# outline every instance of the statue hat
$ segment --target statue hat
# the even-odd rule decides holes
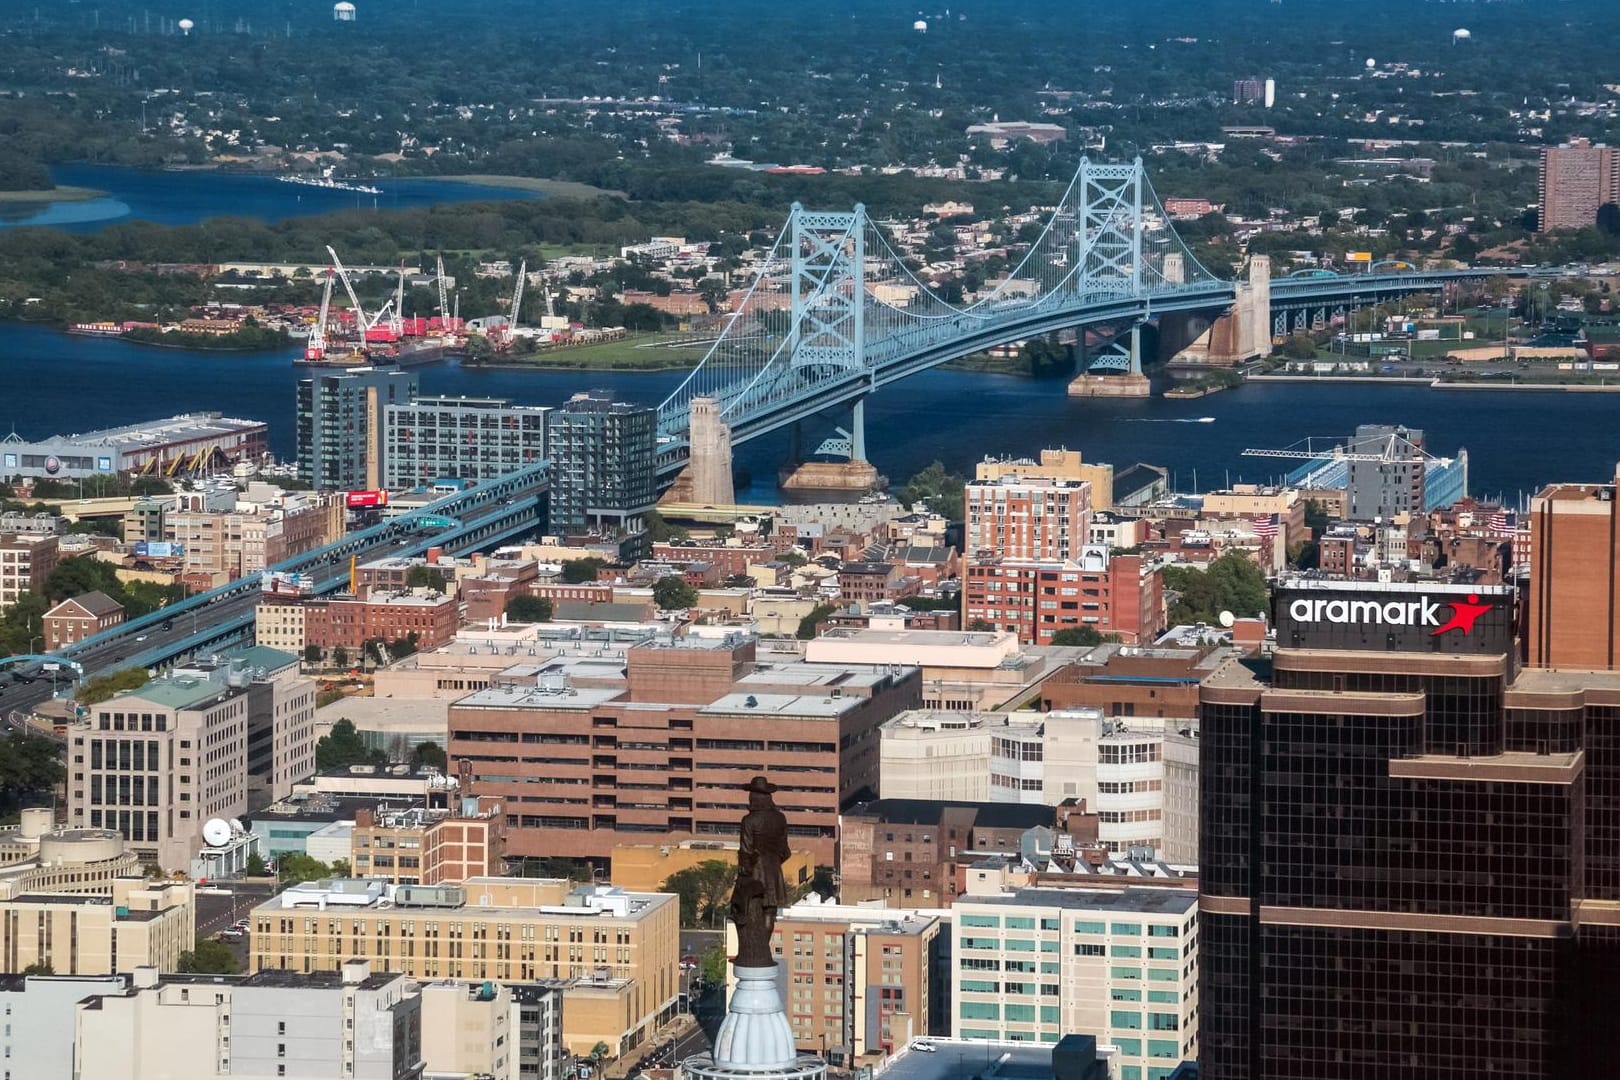
[[[779,790],[777,786],[770,782],[763,776],[755,776],[744,789],[750,793],[772,794]]]

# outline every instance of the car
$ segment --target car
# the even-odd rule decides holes
[[[913,1049],[925,1053],[932,1053],[937,1052],[937,1047],[933,1043],[925,1041],[919,1040],[913,1043]]]
[[[699,962],[699,957],[695,954],[688,953],[680,958],[680,963],[684,966],[696,966]]]
[[[143,635],[138,635],[135,639],[136,642],[142,642],[147,641],[148,635],[142,634]]]
[[[165,632],[173,630],[173,620],[167,620],[162,623],[161,628]]]
[[[220,932],[219,936],[222,940],[231,941],[241,940],[245,935],[243,931],[234,927],[232,927]]]
[[[234,923],[234,927],[246,931],[250,926],[249,920],[244,918],[238,920]]]

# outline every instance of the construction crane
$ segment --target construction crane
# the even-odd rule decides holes
[[[318,318],[311,330],[305,350],[306,361],[318,362],[323,359],[327,345],[327,329],[333,285],[335,274],[332,268],[328,267],[324,284]]]
[[[393,304],[393,310],[389,317],[389,329],[394,339],[398,341],[403,335],[403,310],[405,287],[405,268],[402,260],[399,267],[399,275],[396,292]]]
[[[1402,434],[1392,432],[1386,435],[1361,437],[1309,437],[1282,449],[1248,448],[1241,451],[1241,456],[1299,460],[1321,463],[1301,480],[1301,486],[1311,487],[1322,474],[1348,462],[1365,462],[1389,464],[1421,460],[1426,465],[1431,462],[1449,466],[1453,459],[1436,457]],[[1346,443],[1365,448],[1355,451],[1347,450]]]
[[[442,331],[448,332],[453,329],[453,324],[449,322],[451,315],[449,302],[447,282],[442,255],[437,256],[436,265],[436,274],[438,293],[438,305]]]
[[[516,278],[513,296],[509,307],[507,321],[502,338],[502,347],[510,347],[513,341],[518,323],[519,315],[526,279],[526,260],[522,260]]]

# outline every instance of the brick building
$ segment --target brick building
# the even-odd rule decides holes
[[[452,641],[460,624],[460,606],[456,598],[435,593],[412,592],[404,594],[393,593],[362,598],[342,596],[304,600],[304,644],[327,650],[341,646],[354,653],[371,640],[390,642],[416,635],[415,644],[419,650],[435,649]]]
[[[0,611],[4,611],[28,592],[39,592],[59,562],[58,538],[53,535],[12,534],[0,534]]]
[[[1039,562],[1009,559],[970,563],[964,570],[962,619],[966,627],[980,621],[1014,634],[1025,644],[1048,645],[1061,630],[1091,628],[1104,635],[1117,635],[1125,643],[1151,642],[1165,626],[1161,576],[1157,565],[1138,555],[1115,555],[1101,546],[1085,548],[1078,560]]]
[[[971,560],[986,556],[1024,560],[1052,561],[1076,558],[1088,541],[1091,514],[1090,485],[1087,481],[1018,476],[1014,474],[991,480],[969,482],[965,488],[965,550]]]
[[[53,652],[124,623],[125,609],[110,597],[98,590],[64,600],[46,612],[42,619],[46,651]]]

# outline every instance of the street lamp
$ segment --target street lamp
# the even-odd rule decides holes
[[[29,641],[28,654],[34,654],[34,642],[44,642],[43,636],[38,635],[30,637]]]

